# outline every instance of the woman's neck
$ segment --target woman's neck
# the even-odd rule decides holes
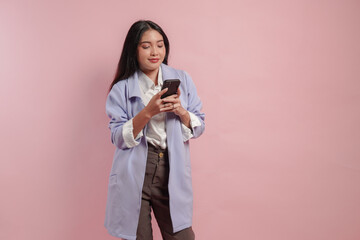
[[[147,71],[142,71],[154,82],[155,86],[158,84],[158,75],[159,69],[155,69],[157,70]]]

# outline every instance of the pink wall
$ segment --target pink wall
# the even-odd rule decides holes
[[[117,63],[125,35],[130,25],[140,18],[151,19],[160,24],[167,33],[171,43],[170,65],[186,70],[192,75],[204,104],[207,127],[206,132],[200,139],[192,141],[192,161],[195,196],[194,227],[198,239],[295,240],[360,240],[360,27],[360,2],[350,0],[314,1],[262,0],[182,1],[70,0],[66,1],[28,0],[19,1],[1,0],[0,5],[0,143],[1,147],[0,156],[0,239],[12,240],[27,239],[75,240],[116,239],[108,235],[103,225],[107,187],[107,177],[110,170],[114,148],[111,144],[105,111],[106,94]]]

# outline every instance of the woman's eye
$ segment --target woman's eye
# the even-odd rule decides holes
[[[164,46],[162,45],[158,45],[159,48],[162,48]]]
[[[148,46],[142,46],[143,49],[148,49],[150,47]]]

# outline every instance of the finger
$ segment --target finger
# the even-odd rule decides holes
[[[163,102],[167,103],[168,102],[174,103],[175,102],[179,102],[180,101],[179,98],[175,98],[172,96],[168,96],[170,97],[163,98],[162,101]]]
[[[169,99],[176,99],[178,96],[175,94],[168,96],[162,99],[163,101]]]
[[[166,98],[162,99],[164,104],[168,103],[172,103],[176,101],[176,99],[170,98]]]
[[[172,106],[160,108],[160,112],[168,112],[173,110],[173,106],[171,105]]]
[[[171,103],[166,103],[162,106],[165,108],[170,107],[172,107],[173,104]]]
[[[161,90],[157,95],[159,98],[165,93],[168,91],[168,88],[164,88],[166,89]]]
[[[180,88],[178,88],[177,91],[177,95],[180,96],[181,94]]]

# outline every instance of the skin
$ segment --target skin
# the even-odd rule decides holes
[[[159,98],[168,90],[167,88],[152,97],[152,98],[143,110],[138,113],[133,119],[133,135],[136,137],[152,117],[161,112],[172,112],[179,116],[183,124],[190,128],[190,116],[187,110],[182,107],[179,97],[181,93],[179,88],[177,94],[169,96],[163,99]],[[166,53],[162,35],[155,30],[151,29],[144,33],[139,43],[137,50],[137,58],[140,68],[156,85],[158,84],[157,79],[160,65],[163,61]],[[150,62],[154,59],[158,59],[158,62]]]

